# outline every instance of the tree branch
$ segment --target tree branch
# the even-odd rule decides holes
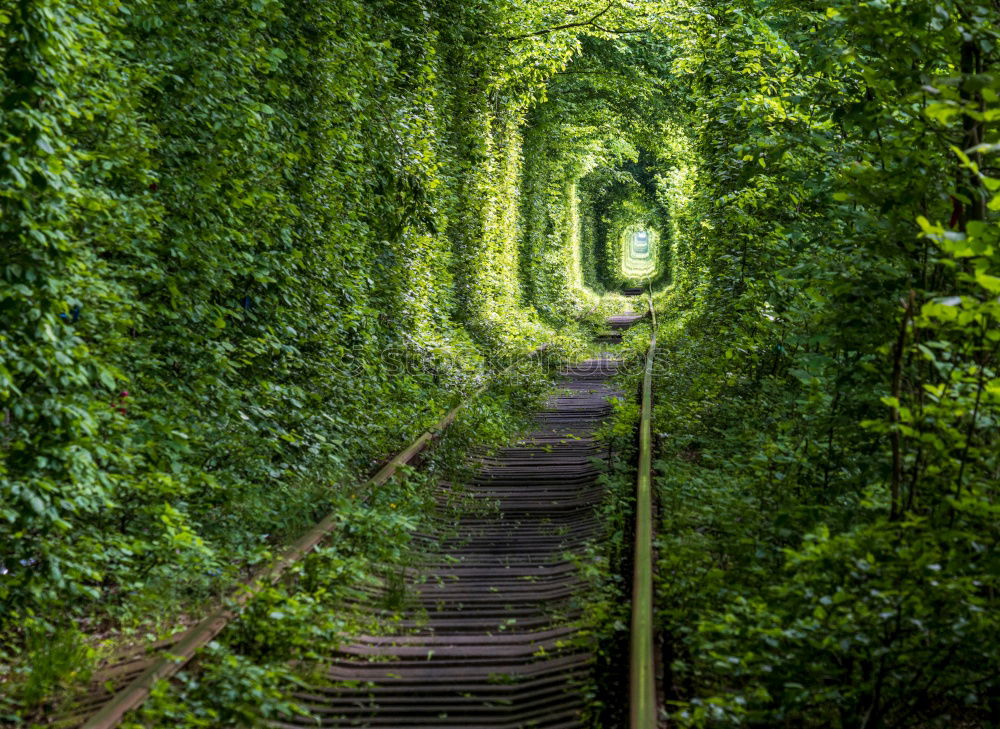
[[[512,37],[507,37],[503,40],[510,41],[514,41],[547,34],[576,27],[581,27],[595,25],[595,22],[611,10],[614,5],[614,0],[612,0],[606,7],[591,18],[589,20],[565,24],[546,29]]]
[[[606,71],[588,70],[567,70],[554,72],[557,75],[580,74],[595,75],[616,76],[621,77],[631,78],[622,73]]]
[[[589,23],[594,27],[602,32],[613,34],[633,34],[646,33],[651,31],[651,27],[635,29],[608,29],[601,26],[596,23]]]

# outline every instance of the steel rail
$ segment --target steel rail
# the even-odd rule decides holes
[[[284,573],[308,554],[336,529],[339,523],[338,515],[334,512],[329,514],[300,537],[277,558],[249,580],[238,585],[223,604],[185,633],[179,642],[162,651],[161,655],[145,670],[128,684],[82,724],[78,729],[114,729],[119,726],[128,712],[142,705],[148,697],[157,681],[171,677],[180,671],[195,655],[197,651],[213,640],[239,613],[241,608],[267,587],[276,584]],[[392,458],[364,483],[364,490],[383,485],[396,475],[400,468],[410,463],[427,448],[432,441],[441,436],[456,419],[460,411],[479,396],[489,387],[486,383],[451,410],[433,426],[419,435],[416,440]],[[548,344],[543,344],[526,356],[529,360],[547,349]],[[504,374],[517,364],[519,359],[499,373]]]
[[[651,419],[652,395],[652,374],[656,343],[656,321],[651,292],[649,298],[649,314],[652,320],[652,330],[644,368],[639,439],[639,456],[636,491],[635,538],[630,649],[630,729],[657,729],[657,709],[654,670],[652,523],[651,468],[652,456]]]

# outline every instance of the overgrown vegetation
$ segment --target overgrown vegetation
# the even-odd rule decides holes
[[[705,3],[676,18],[677,78],[688,81],[691,155],[699,180],[686,203],[698,221],[675,251],[675,286],[662,300],[670,318],[658,363],[656,425],[660,433],[660,621],[669,638],[667,690],[674,719],[681,726],[908,727],[919,726],[993,726],[998,719],[997,523],[999,286],[993,162],[999,79],[995,72],[997,7],[982,3]]]
[[[581,55],[549,84],[548,100],[532,117],[541,130],[533,157],[577,159],[564,189],[579,196],[584,280],[594,287],[617,287],[612,228],[652,179],[671,285],[657,296],[664,327],[656,386],[661,510],[659,617],[666,639],[666,692],[673,720],[683,726],[892,726],[991,725],[997,722],[996,518],[998,467],[996,355],[1000,340],[994,125],[1000,79],[995,73],[997,7],[984,3],[828,3],[688,2],[661,11],[644,34],[588,39]],[[610,215],[599,211],[593,191],[623,189]]]
[[[519,297],[516,252],[519,121],[539,85],[539,68],[555,67],[574,42],[522,42],[512,57],[477,29],[518,24],[501,6],[419,2],[175,1],[34,0],[0,5],[0,127],[3,131],[0,317],[0,525],[0,663],[43,664],[26,646],[70,645],[87,654],[84,638],[170,627],[339,502],[341,494],[482,382],[492,368],[546,341],[576,347],[573,331],[554,332]]]
[[[349,487],[485,379],[492,366],[549,341],[574,354],[605,316],[630,306],[617,291],[651,282],[629,278],[627,241],[638,228],[650,230],[661,344],[655,386],[660,510],[658,616],[664,634],[667,710],[679,727],[833,727],[990,726],[1000,721],[997,523],[1000,298],[998,6],[982,0],[757,0],[605,1],[235,0],[25,0],[0,4],[0,128],[3,132],[0,208],[0,660],[20,677],[19,702],[38,705],[58,684],[84,679],[100,635],[155,632],[205,601],[331,507],[396,537],[395,501],[349,506]],[[286,655],[269,658],[239,637],[225,638],[205,674],[259,686],[267,700],[241,708],[213,693],[161,696],[156,722],[204,720],[171,712],[260,712],[287,699]],[[358,547],[315,556],[337,564],[318,585],[340,601],[388,558],[367,536]],[[290,601],[328,638],[352,626],[314,620],[324,603],[311,588],[273,598]],[[280,632],[268,596],[251,624]]]
[[[152,699],[124,725],[133,728],[251,725],[267,719],[314,718],[307,703],[293,695],[298,690],[335,686],[323,670],[336,648],[352,635],[392,635],[411,597],[399,576],[423,555],[410,544],[414,531],[433,532],[436,521],[448,517],[435,505],[433,487],[439,479],[457,483],[467,472],[465,457],[471,444],[484,449],[508,444],[512,435],[523,431],[530,424],[526,416],[537,408],[550,380],[529,364],[506,374],[502,382],[457,421],[419,466],[374,492],[345,492],[333,508],[341,523],[335,535],[296,567],[293,575],[255,599],[248,609],[213,642],[194,665],[169,684],[161,683]],[[457,487],[455,497],[460,504],[463,492]]]

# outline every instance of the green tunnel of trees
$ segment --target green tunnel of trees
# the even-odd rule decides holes
[[[576,0],[8,0],[0,5],[0,679],[23,687],[0,697],[0,716],[14,720],[67,676],[32,678],[33,666],[85,664],[89,637],[207,597],[332,507],[385,537],[411,528],[396,503],[351,504],[347,488],[487,379],[489,370],[546,342],[565,357],[579,356],[601,318],[629,306],[616,292],[635,286],[651,289],[660,321],[654,418],[659,509],[657,620],[663,639],[665,708],[678,727],[835,727],[994,726],[1000,719],[998,496],[1000,477],[1000,224],[998,20],[996,4],[969,0],[692,0],[635,2]],[[224,680],[265,681],[268,656],[249,651]],[[639,230],[648,234],[650,265],[637,269],[630,242]],[[394,350],[418,364],[401,371],[384,365]],[[273,681],[266,700],[282,701]]]

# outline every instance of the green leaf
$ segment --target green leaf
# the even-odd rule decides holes
[[[1000,277],[989,275],[981,271],[976,271],[975,276],[975,281],[981,286],[992,293],[1000,293]]]

